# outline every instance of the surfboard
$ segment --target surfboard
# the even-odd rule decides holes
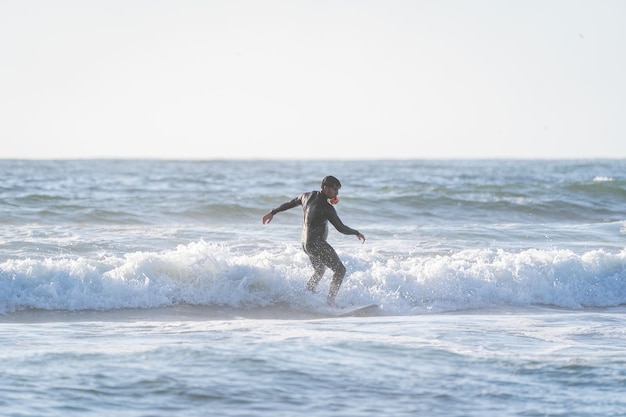
[[[335,317],[350,317],[369,316],[374,314],[378,311],[379,307],[377,304],[367,304],[369,305],[353,306],[342,308],[334,308],[328,312]]]

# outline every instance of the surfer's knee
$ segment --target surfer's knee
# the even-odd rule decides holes
[[[337,263],[339,264],[334,265],[333,269],[334,275],[334,277],[341,279],[345,276],[346,272],[346,268],[345,267],[342,263]]]
[[[322,276],[316,273],[311,277],[307,283],[306,287],[308,291],[315,292],[318,284]]]

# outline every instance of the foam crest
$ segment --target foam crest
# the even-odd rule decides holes
[[[614,178],[605,176],[597,176],[593,178],[593,182],[611,182],[615,181]]]
[[[29,309],[64,310],[106,310],[128,308],[152,308],[184,304],[252,309],[286,305],[294,309],[310,309],[323,305],[330,280],[330,271],[320,285],[319,293],[309,293],[304,288],[311,271],[308,259],[296,245],[289,245],[270,251],[243,252],[227,245],[199,241],[162,252],[132,252],[122,257],[38,259],[12,259],[0,264],[0,314]],[[517,252],[501,250],[478,249],[461,251],[448,255],[382,255],[374,250],[357,252],[343,258],[349,271],[337,300],[344,305],[378,303],[386,314],[417,314],[472,309],[485,309],[506,306],[518,307],[544,305],[575,309],[594,307],[608,307],[626,304],[626,249],[616,254],[594,249],[581,255],[567,250],[544,251],[533,249]]]

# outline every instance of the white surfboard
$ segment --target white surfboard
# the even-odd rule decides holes
[[[376,304],[367,304],[369,305],[353,306],[342,308],[333,308],[328,312],[334,316],[341,317],[347,317],[351,316],[355,317],[364,316],[370,316],[375,314],[379,310],[379,306]]]

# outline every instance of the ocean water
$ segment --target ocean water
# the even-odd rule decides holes
[[[123,160],[54,161],[0,160],[0,407],[2,416],[270,416],[417,416],[626,416],[626,182],[626,160],[306,161],[145,161]],[[379,310],[359,317],[336,317],[325,305],[330,273],[322,280],[318,294],[304,290],[312,269],[300,246],[301,208],[279,213],[269,225],[261,225],[262,214],[301,193],[317,189],[323,176],[336,175],[343,183],[337,210],[344,223],[364,233],[366,244],[331,229],[329,239],[346,265],[347,274],[336,301],[343,307],[377,303]]]

